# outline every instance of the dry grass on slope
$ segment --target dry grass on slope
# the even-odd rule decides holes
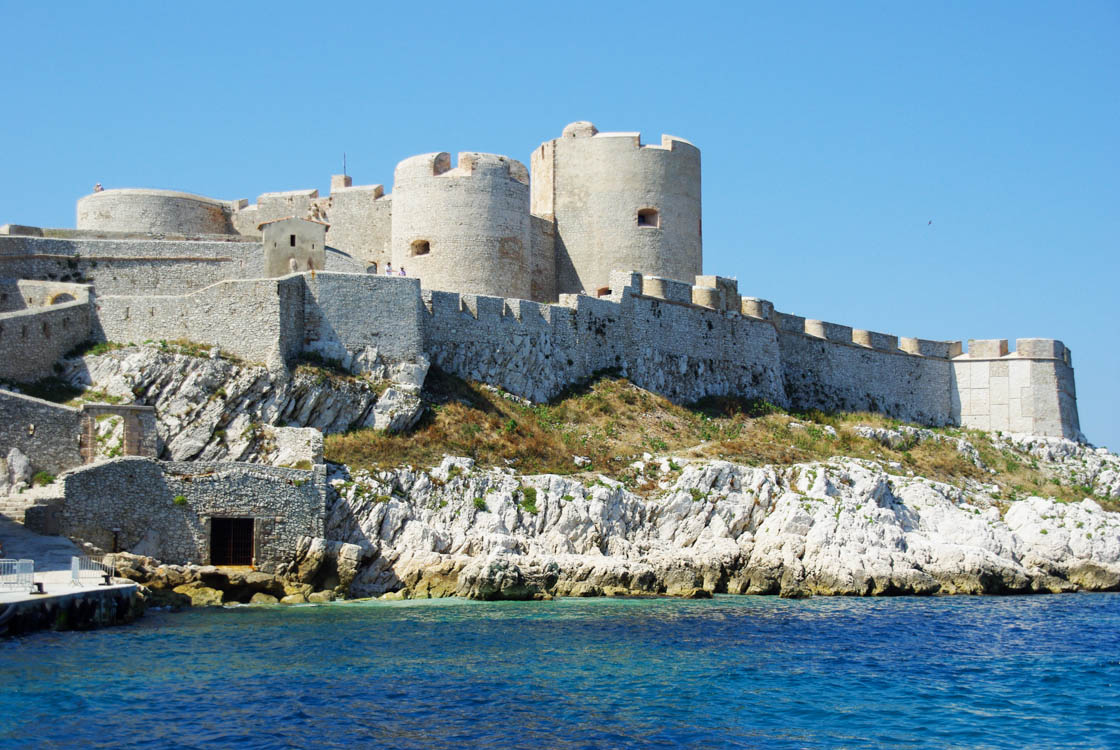
[[[732,398],[710,398],[689,407],[681,407],[617,377],[604,376],[545,405],[527,405],[496,390],[450,377],[433,369],[425,387],[432,406],[417,428],[405,435],[388,435],[369,429],[325,437],[326,458],[356,468],[378,469],[405,464],[421,467],[436,465],[445,454],[470,456],[483,466],[510,466],[522,473],[603,473],[641,491],[654,489],[629,467],[643,453],[724,459],[747,465],[789,464],[847,456],[898,464],[893,469],[951,482],[989,477],[947,443],[925,442],[904,450],[891,450],[858,435],[853,428],[860,424],[890,427],[899,423],[871,414],[786,413],[766,403]],[[590,457],[590,466],[577,466],[574,456]]]

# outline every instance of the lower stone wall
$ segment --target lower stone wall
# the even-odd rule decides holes
[[[303,283],[299,275],[275,279],[237,280],[224,281],[188,295],[170,296],[109,296],[96,298],[95,339],[123,343],[181,339],[218,346],[222,351],[249,361],[265,363],[276,350],[285,356],[292,356],[302,348],[302,307]]]
[[[419,281],[415,278],[378,276],[365,274],[320,273],[303,275],[304,293],[304,327],[301,345],[333,359],[343,360],[347,354],[360,355],[367,347],[377,349],[382,359],[388,362],[414,361],[423,351]]]
[[[263,276],[263,255],[259,241],[245,241],[235,235],[223,240],[162,240],[150,238],[105,239],[85,238],[63,239],[0,235],[0,276],[18,278],[94,284],[99,295],[136,294],[180,294],[199,289],[226,279],[241,278],[258,278]]]
[[[91,327],[89,302],[73,301],[44,307],[36,307],[0,314],[0,378],[21,382],[32,382],[51,374],[54,365],[62,356],[90,338]]]
[[[294,555],[300,536],[323,536],[326,508],[326,470],[321,464],[309,471],[278,468],[254,464],[194,462],[162,462],[145,458],[122,458],[82,467],[63,476],[64,499],[60,505],[29,509],[27,524],[33,529],[58,533],[90,543],[106,551],[120,550],[155,557],[166,562],[208,564],[211,560],[211,519],[215,517],[254,518],[254,564],[266,572]]]
[[[33,472],[44,471],[53,474],[81,465],[83,461],[80,450],[79,439],[82,416],[80,410],[0,389],[0,452],[4,458],[13,447],[18,449],[30,460]]]
[[[881,413],[894,418],[932,426],[954,425],[950,398],[951,364],[950,360],[886,351],[831,341],[790,331],[778,331],[784,386],[792,408],[831,411],[867,411]]]

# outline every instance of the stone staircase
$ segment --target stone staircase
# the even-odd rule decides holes
[[[42,505],[62,499],[62,489],[61,484],[55,484],[28,488],[20,492],[7,495],[0,495],[0,515],[22,524],[24,522],[26,509],[34,505]]]

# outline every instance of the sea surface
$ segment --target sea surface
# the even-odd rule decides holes
[[[1120,748],[1120,594],[1073,594],[1014,598],[782,599],[722,596],[705,602],[664,599],[568,599],[530,603],[483,603],[451,599],[417,602],[363,602],[310,606],[151,612],[134,625],[82,633],[45,633],[0,641],[0,748],[767,748]]]

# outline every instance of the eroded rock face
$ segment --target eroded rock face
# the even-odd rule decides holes
[[[694,597],[699,591],[800,596],[819,594],[871,595],[957,593],[1013,593],[1120,588],[1120,514],[1106,512],[1091,500],[1066,504],[1038,497],[1002,505],[979,485],[968,491],[930,480],[889,474],[877,463],[848,459],[783,468],[751,468],[718,461],[688,464],[684,459],[648,462],[646,470],[660,478],[663,492],[648,500],[603,477],[590,481],[552,475],[520,477],[506,470],[476,470],[471,459],[449,458],[430,472],[401,469],[371,475],[336,473],[331,480],[338,496],[328,520],[327,537],[361,548],[365,556],[350,582],[351,595],[462,596],[485,599],[527,599],[558,595],[663,594]]]
[[[1088,487],[1103,497],[1120,498],[1120,456],[1104,448],[1098,448],[1063,438],[1014,434],[1004,434],[996,437],[995,445],[1002,445],[1025,452],[1039,461],[1041,468],[1064,484]]]
[[[399,375],[403,382],[390,381],[389,387],[364,377],[324,378],[312,374],[233,362],[222,358],[198,357],[166,352],[152,347],[134,347],[67,361],[66,377],[77,385],[102,391],[125,402],[156,406],[161,457],[172,460],[218,460],[251,461],[293,466],[322,454],[322,443],[306,433],[284,433],[289,428],[313,428],[321,433],[332,433],[360,427],[373,427],[390,431],[406,430],[418,421],[423,411],[417,381],[422,383],[427,370],[427,362],[397,364],[388,375]]]

